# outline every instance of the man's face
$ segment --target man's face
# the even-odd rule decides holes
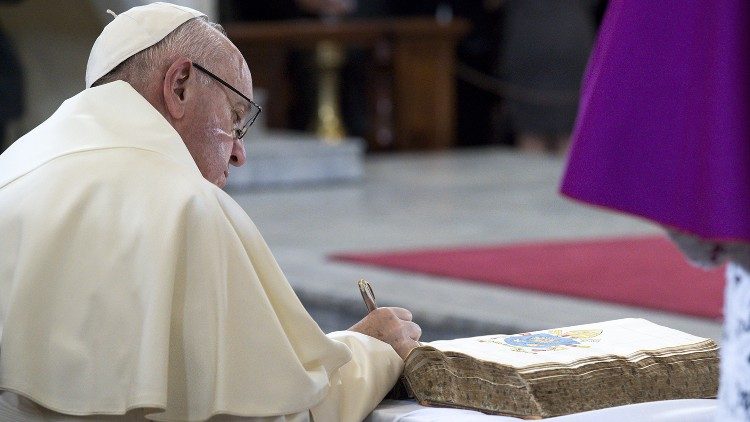
[[[186,145],[202,174],[208,181],[222,188],[226,185],[229,165],[240,166],[245,163],[245,149],[243,140],[235,138],[235,130],[239,122],[250,109],[247,101],[220,83],[199,72],[198,68],[193,68],[196,82],[206,77],[211,81],[207,84],[201,83],[192,84],[197,94],[188,109],[188,123],[183,134],[183,139]],[[252,82],[250,73],[238,50],[234,49],[235,55],[224,63],[200,63],[213,73],[252,99]]]

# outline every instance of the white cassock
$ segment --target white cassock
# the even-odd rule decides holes
[[[388,344],[356,332],[324,334],[301,305],[254,224],[237,203],[202,176],[179,135],[155,109],[127,83],[119,81],[86,90],[65,102],[49,119],[12,145],[0,158],[0,390],[4,390],[0,419],[26,397],[47,409],[70,415],[124,414],[161,421],[205,420],[213,415],[268,417],[272,420],[354,421],[363,419],[385,395],[401,373],[403,362]],[[49,420],[85,420],[48,415]]]

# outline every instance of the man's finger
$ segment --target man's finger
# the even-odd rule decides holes
[[[406,321],[411,321],[412,319],[412,313],[408,310],[403,308],[397,307],[388,307],[385,309],[388,309],[392,311],[399,319]]]
[[[421,337],[422,331],[421,327],[417,324],[413,322],[409,321],[403,323],[406,329],[406,332],[409,337],[415,341],[418,341],[420,337]]]

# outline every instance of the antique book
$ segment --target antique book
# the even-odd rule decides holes
[[[405,363],[404,380],[407,389],[421,404],[472,409],[484,412],[532,419],[556,416],[602,408],[657,400],[716,397],[718,386],[718,346],[713,340],[698,337],[652,323],[643,319],[623,319],[598,323],[513,335],[494,335],[426,343],[412,351]]]

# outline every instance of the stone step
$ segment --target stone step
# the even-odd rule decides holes
[[[228,190],[241,190],[272,186],[287,186],[358,181],[363,177],[365,144],[361,138],[347,138],[337,144],[327,144],[322,139],[304,133],[288,131],[269,131],[259,134],[246,144],[247,160],[245,165],[239,168],[230,166],[230,175],[227,186]]]

